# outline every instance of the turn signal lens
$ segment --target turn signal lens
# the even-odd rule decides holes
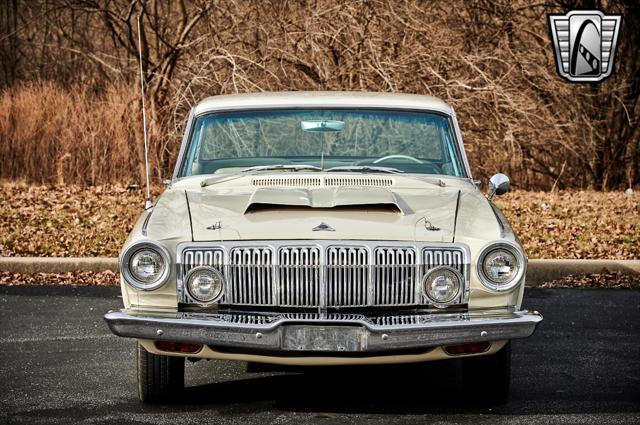
[[[491,344],[488,342],[476,342],[467,344],[448,346],[444,347],[444,349],[448,354],[453,355],[474,354],[484,352],[488,350]]]
[[[155,345],[158,350],[170,352],[191,353],[195,353],[199,351],[203,346],[199,344],[185,343],[170,341],[156,341]]]

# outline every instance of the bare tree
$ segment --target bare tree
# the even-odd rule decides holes
[[[355,0],[339,3],[328,0],[207,1],[203,0],[4,0],[7,5],[0,13],[4,28],[0,41],[0,84],[8,97],[24,81],[52,80],[70,92],[82,87],[100,99],[115,86],[134,93],[137,89],[137,23],[140,18],[144,74],[148,84],[153,160],[156,179],[167,174],[175,158],[185,115],[191,106],[207,95],[266,90],[364,90],[418,93],[436,95],[451,103],[460,114],[465,142],[478,176],[485,177],[499,170],[510,173],[519,187],[538,188],[593,187],[604,189],[628,187],[640,183],[638,126],[640,81],[639,33],[640,15],[637,4],[630,0],[584,0],[569,3],[492,0],[429,2],[414,0]],[[624,14],[614,75],[601,84],[568,84],[556,74],[546,15],[574,8],[595,8]],[[139,131],[137,100],[123,119],[134,120],[124,126]],[[9,125],[0,134],[10,134]]]

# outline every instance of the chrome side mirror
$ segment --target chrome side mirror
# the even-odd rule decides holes
[[[489,192],[488,197],[490,201],[495,194],[499,196],[504,194],[508,192],[510,188],[510,180],[505,174],[499,173],[492,176],[489,180]]]

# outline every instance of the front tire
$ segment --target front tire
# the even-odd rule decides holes
[[[479,398],[485,401],[498,402],[503,402],[508,398],[510,390],[511,354],[510,342],[508,342],[501,350],[496,353],[489,355],[469,357],[463,360],[463,375],[465,391],[469,397]]]
[[[144,349],[140,343],[137,343],[137,368],[138,390],[139,399],[143,402],[151,403],[168,402],[179,396],[182,392],[184,388],[184,373],[185,359],[181,357],[166,356],[153,354]]]

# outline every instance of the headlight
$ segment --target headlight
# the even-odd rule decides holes
[[[144,242],[132,246],[123,253],[120,263],[122,273],[125,281],[136,288],[144,290],[150,290],[155,289],[161,286],[167,281],[170,270],[170,257],[167,250],[160,245],[152,242]]]
[[[513,254],[505,250],[499,249],[489,252],[483,261],[483,272],[487,278],[496,283],[501,284],[511,281],[516,274],[518,269],[517,260]]]
[[[190,270],[186,278],[188,292],[193,299],[201,303],[208,304],[216,301],[222,296],[224,284],[224,279],[221,273],[217,270],[211,267],[205,266],[201,266]]]
[[[520,281],[524,273],[525,263],[524,256],[518,248],[509,244],[503,243],[496,243],[485,248],[479,258],[478,266],[478,272],[481,282],[487,287],[493,290],[500,291],[506,291],[514,288]]]
[[[462,278],[459,272],[452,268],[445,266],[441,266],[430,269],[423,279],[423,288],[426,296],[437,305],[451,302],[459,295],[462,284]]]
[[[141,249],[133,254],[129,262],[129,270],[135,279],[146,284],[151,284],[158,280],[163,273],[166,267],[166,264],[160,254],[156,251],[152,249]]]

